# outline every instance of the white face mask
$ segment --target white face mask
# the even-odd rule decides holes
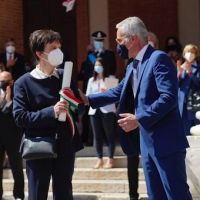
[[[53,66],[56,67],[61,64],[62,64],[63,60],[63,52],[59,49],[61,48],[56,48],[58,49],[53,50],[48,54],[44,52],[43,53],[47,55],[48,55],[48,60],[47,60],[43,58],[42,59],[48,62]]]
[[[95,73],[96,71],[98,74],[103,72],[103,67],[99,65],[98,65],[94,66]]]
[[[6,52],[10,54],[14,53],[15,51],[15,47],[13,46],[7,46],[6,48]]]
[[[190,62],[194,61],[195,57],[195,54],[194,54],[190,52],[186,52],[184,56],[187,61]]]

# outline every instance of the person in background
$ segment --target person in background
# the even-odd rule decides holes
[[[3,62],[0,62],[0,73],[4,71],[6,71],[5,64],[4,66]]]
[[[0,88],[1,92],[0,99],[0,125],[1,129],[0,133],[0,163],[2,163],[5,158],[5,152],[6,150],[9,160],[10,166],[13,176],[14,180],[13,193],[15,200],[23,200],[24,198],[24,181],[23,168],[21,154],[19,153],[19,149],[22,136],[22,129],[16,126],[12,113],[13,101],[13,86],[14,82],[10,73],[6,71],[4,71],[0,73]],[[0,194],[3,195],[2,180],[2,176],[3,170],[2,165],[0,165],[0,169],[1,173],[0,178]],[[0,200],[3,197],[1,196]]]
[[[165,51],[171,59],[175,67],[178,60],[181,62],[181,65],[184,61],[184,59],[182,55],[182,46],[177,37],[173,36],[170,36],[166,39],[165,44]]]
[[[29,45],[34,57],[38,60],[38,64],[35,69],[21,77],[15,82],[14,88],[13,113],[17,125],[24,129],[25,137],[31,137],[53,136],[57,133],[57,138],[56,142],[57,146],[57,158],[40,159],[30,160],[26,160],[26,171],[28,179],[28,188],[29,200],[46,200],[48,196],[49,184],[52,176],[53,194],[54,200],[73,200],[72,187],[72,177],[74,170],[75,153],[83,148],[82,142],[75,123],[76,117],[84,115],[84,104],[79,104],[76,110],[72,109],[75,133],[71,127],[71,122],[67,120],[64,122],[59,121],[58,118],[59,114],[63,112],[67,113],[70,108],[67,101],[60,101],[60,97],[59,92],[61,88],[63,75],[63,69],[56,69],[63,61],[63,54],[61,50],[61,37],[59,33],[52,30],[36,30],[29,36]],[[67,92],[80,100],[78,89],[73,79],[72,78],[70,88],[66,88]],[[23,145],[24,138],[23,137],[22,143]]]
[[[78,81],[82,81],[83,85],[82,86],[82,90],[85,94],[86,92],[87,87],[88,83],[88,80],[93,76],[94,66],[90,61],[88,57],[88,55],[94,52],[94,48],[93,44],[89,44],[87,47],[87,53],[86,60],[82,62],[80,71],[78,72],[77,79]],[[85,109],[85,114],[83,115],[81,120],[82,128],[81,136],[84,146],[92,146],[93,144],[93,138],[92,131],[90,128],[90,118],[88,114],[89,108],[89,106],[86,106]]]
[[[106,64],[108,68],[107,70],[108,72],[108,76],[111,78],[115,78],[116,68],[116,62],[115,53],[113,51],[105,49],[104,44],[105,37],[107,36],[104,32],[100,31],[94,31],[96,32],[92,33],[93,43],[95,50],[94,52],[88,55],[88,57],[91,63],[94,65],[94,61],[95,61],[97,57],[100,57],[105,60],[104,61]]]
[[[16,52],[16,47],[15,40],[12,38],[8,38],[5,43],[5,48],[6,52],[0,54],[0,61],[1,63],[2,61],[6,68],[6,71],[10,72],[14,81],[15,81],[25,73],[25,66],[24,57],[23,55]]]
[[[148,42],[153,48],[158,49],[159,48],[158,39],[156,35],[152,32],[148,31]]]
[[[98,108],[99,109],[92,109],[92,107],[90,107],[89,112],[92,128],[98,160],[96,164],[93,168],[96,169],[103,167],[103,141],[102,143],[103,137],[103,133],[105,132],[108,144],[108,158],[106,163],[103,168],[107,169],[112,168],[113,164],[113,159],[115,147],[114,124],[115,126],[115,116],[116,108],[114,104],[112,104],[107,106]],[[106,64],[103,59],[101,57],[97,58],[94,64],[94,70],[93,77],[90,78],[88,84],[86,93],[87,95],[92,94],[100,93],[105,91],[106,90],[106,86],[104,80],[105,77],[107,77],[107,69]]]
[[[183,122],[185,133],[186,135],[190,135],[190,128],[195,125],[200,124],[199,120],[195,118],[195,112],[187,110],[187,106],[188,98],[190,90],[191,90],[195,91],[200,90],[200,65],[197,61],[199,58],[199,51],[198,47],[192,44],[187,44],[189,45],[186,45],[183,51],[183,56],[185,60],[185,61],[182,65],[180,61],[177,62],[178,75],[179,81],[179,102],[178,100],[180,113]]]

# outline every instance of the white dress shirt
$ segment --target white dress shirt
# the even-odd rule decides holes
[[[138,73],[139,75],[139,71],[141,64],[142,60],[147,49],[149,45],[148,43],[147,45],[146,45],[140,50],[135,59],[139,61],[138,66]],[[133,75],[132,78],[130,82],[131,82],[132,88],[133,90],[133,82],[134,84]],[[135,94],[134,95],[135,97]]]

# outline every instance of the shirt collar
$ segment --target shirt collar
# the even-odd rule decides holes
[[[6,52],[6,57],[8,61],[11,55],[12,59],[14,58],[14,53],[10,54]]]
[[[54,76],[59,79],[59,75],[57,70],[56,67],[51,75],[48,75],[44,74],[36,65],[36,68],[29,73],[34,77],[38,79],[44,79],[48,77]]]
[[[139,60],[141,62],[147,49],[149,45],[150,44],[146,44],[139,52],[136,57],[135,59]]]

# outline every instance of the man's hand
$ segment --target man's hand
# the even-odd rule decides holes
[[[78,89],[80,96],[81,99],[84,104],[85,105],[89,105],[89,101],[87,96],[79,89]]]
[[[0,103],[2,103],[3,97],[2,93],[0,96]]]
[[[7,87],[5,92],[6,94],[6,102],[8,103],[12,101],[11,96],[11,89],[10,85],[8,86]]]
[[[57,116],[61,113],[64,112],[68,112],[68,102],[64,100],[62,101],[57,102],[55,106],[54,107],[54,112],[55,112]]]
[[[139,123],[136,118],[135,115],[128,113],[122,113],[124,114],[119,114],[120,117],[122,117],[122,119],[118,120],[119,127],[120,125],[124,131],[127,132],[128,132],[135,129],[139,126]]]
[[[14,66],[18,58],[13,59],[15,60],[9,60],[7,61],[7,65],[5,66],[9,67]]]

